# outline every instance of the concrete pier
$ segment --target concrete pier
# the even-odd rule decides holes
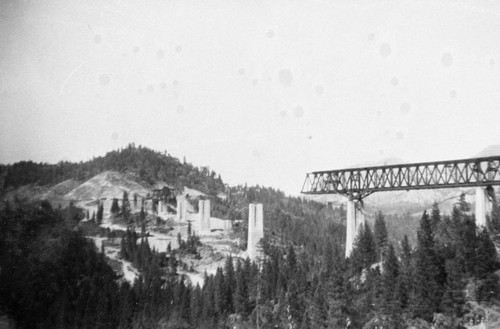
[[[211,229],[210,224],[211,213],[210,206],[210,200],[199,200],[198,207],[199,211],[198,212],[198,219],[199,223],[198,228],[199,226],[200,233],[205,233],[210,232]]]
[[[177,200],[177,221],[186,221],[187,219],[187,209],[186,200]]]
[[[357,234],[360,226],[365,224],[365,218],[361,203],[356,201],[352,199],[347,200],[347,204],[346,233],[346,245],[345,254],[346,258],[350,256],[352,251]]]
[[[476,225],[479,227],[485,227],[486,225],[486,220],[487,206],[489,202],[488,198],[487,197],[486,191],[484,187],[476,187],[475,192],[476,202],[475,207],[475,211]]]
[[[259,252],[258,247],[260,240],[264,237],[263,218],[263,205],[251,203],[249,206],[248,231],[247,246],[247,251],[249,258],[253,260],[257,257]]]

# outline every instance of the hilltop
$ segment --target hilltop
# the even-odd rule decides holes
[[[181,190],[185,187],[192,188],[209,195],[216,195],[225,191],[225,187],[221,177],[215,171],[210,171],[208,167],[197,167],[189,163],[185,159],[181,162],[178,158],[171,156],[167,151],[161,152],[154,151],[146,147],[130,144],[122,149],[109,152],[105,155],[83,162],[76,163],[72,162],[60,162],[56,164],[36,163],[29,161],[23,161],[8,165],[0,165],[0,197],[20,187],[29,185],[40,187],[46,192],[57,184],[70,180],[81,184],[95,176],[107,171],[118,172],[127,175],[128,179],[139,183],[147,188],[152,188],[158,184],[166,184]]]
[[[344,230],[340,224],[343,213],[319,203],[288,196],[276,189],[257,186],[249,187],[245,185],[227,186],[216,172],[203,166],[199,167],[178,159],[165,152],[157,152],[147,148],[131,144],[125,148],[110,152],[103,156],[81,163],[62,162],[55,164],[24,162],[1,166],[0,176],[3,187],[0,194],[3,200],[12,202],[16,199],[29,201],[46,200],[57,206],[75,206],[83,210],[85,218],[81,223],[86,223],[100,211],[98,206],[102,205],[102,217],[97,224],[103,229],[124,233],[131,225],[131,221],[111,213],[112,199],[122,200],[125,192],[130,201],[129,217],[134,219],[133,228],[139,235],[144,228],[148,233],[148,243],[159,252],[165,252],[168,246],[176,250],[179,246],[178,235],[184,240],[188,235],[188,221],[201,242],[199,255],[202,259],[184,256],[184,265],[194,270],[181,272],[195,282],[203,282],[204,271],[214,274],[218,266],[222,265],[228,255],[245,259],[248,204],[254,202],[264,203],[265,231],[269,238],[281,244],[292,243],[314,248],[304,228],[312,225],[321,239],[329,240],[328,231],[336,236],[336,240],[341,241]],[[130,281],[137,277],[138,270],[119,256],[119,245],[107,242],[109,234],[84,224],[86,235],[93,240],[98,248],[106,244],[106,254],[118,272]],[[168,211],[155,210],[149,197],[153,189],[166,187],[175,188],[177,202],[186,202],[188,220],[178,221],[174,204],[168,206]],[[212,232],[198,232],[198,202],[201,198],[211,200]],[[231,230],[225,230],[227,220],[235,224]],[[146,216],[141,219],[143,210]]]

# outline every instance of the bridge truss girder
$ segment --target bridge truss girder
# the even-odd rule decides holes
[[[353,199],[359,200],[377,191],[387,191],[446,188],[470,187],[500,185],[500,156],[447,161],[418,163],[357,168],[313,172],[307,174],[302,190],[302,194],[341,194]]]

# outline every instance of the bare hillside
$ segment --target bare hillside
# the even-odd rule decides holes
[[[75,188],[65,195],[65,199],[78,200],[94,200],[100,198],[118,198],[122,196],[125,190],[130,195],[136,193],[141,196],[145,196],[150,190],[135,181],[125,174],[120,173],[113,171],[105,171],[93,177],[84,183]]]

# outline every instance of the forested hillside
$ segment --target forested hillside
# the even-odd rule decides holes
[[[437,321],[442,324],[437,328],[458,328],[465,322],[484,320],[485,313],[477,310],[477,303],[498,307],[500,292],[498,276],[493,273],[499,268],[498,256],[488,231],[476,227],[467,203],[459,202],[450,216],[440,214],[437,206],[430,214],[424,213],[420,221],[417,244],[412,247],[406,238],[397,246],[390,244],[385,233],[383,214],[378,217],[373,232],[368,225],[361,229],[351,257],[346,259],[338,236],[342,227],[330,226],[320,219],[310,222],[304,218],[286,219],[291,228],[277,240],[270,233],[262,243],[263,258],[256,263],[243,259],[228,258],[224,267],[206,278],[203,287],[187,285],[177,271],[184,248],[159,254],[134,232],[127,232],[122,240],[122,256],[133,262],[142,273],[133,285],[117,283],[116,276],[92,244],[83,238],[79,232],[71,229],[84,216],[76,209],[54,210],[49,204],[8,206],[1,212],[0,249],[0,309],[23,328],[254,328],[258,323],[260,328],[407,328],[411,323],[417,328],[430,328],[430,322]],[[490,232],[494,232],[500,218],[495,214],[491,221]],[[279,224],[282,218],[271,216],[271,222]],[[311,213],[312,217],[321,218],[318,213]],[[371,265],[379,261],[377,268]]]
[[[137,174],[138,178],[148,184],[153,184],[159,181],[165,182],[178,188],[186,186],[197,189],[206,194],[214,195],[225,190],[221,176],[205,167],[196,167],[191,164],[173,157],[166,152],[161,153],[145,147],[130,144],[125,148],[109,152],[105,156],[94,158],[88,161],[76,163],[68,162],[60,162],[56,164],[36,163],[29,161],[24,161],[8,165],[0,165],[0,181],[3,190],[31,184],[42,185],[53,185],[69,179],[84,181],[106,170],[112,170],[122,172],[130,171]]]
[[[6,189],[28,184],[55,184],[70,178],[82,180],[105,170],[130,172],[152,185],[161,180],[178,187],[187,186],[206,192],[198,198],[210,198],[213,217],[236,220],[232,236],[240,239],[242,248],[246,247],[248,203],[264,203],[264,237],[261,244],[262,256],[254,262],[231,254],[213,276],[206,273],[203,286],[193,286],[184,274],[190,267],[185,260],[199,255],[200,240],[189,224],[187,236],[178,236],[178,247],[159,252],[148,244],[148,223],[144,209],[133,215],[138,226],[116,234],[106,233],[116,243],[118,256],[137,268],[138,278],[130,284],[114,272],[105,256],[105,243],[99,251],[92,242],[84,238],[84,232],[94,229],[107,232],[100,225],[103,207],[94,220],[72,205],[63,209],[55,209],[47,201],[28,203],[6,203],[0,213],[0,315],[6,314],[20,328],[208,328],[328,328],[432,328],[461,328],[465,323],[491,321],[497,316],[500,324],[500,290],[498,272],[500,265],[495,244],[500,232],[500,212],[495,205],[488,221],[488,230],[476,227],[474,216],[464,196],[457,200],[451,214],[442,214],[437,204],[419,218],[416,240],[391,236],[386,221],[389,216],[379,211],[373,223],[360,227],[351,257],[344,259],[345,210],[287,195],[277,189],[259,186],[225,186],[216,173],[181,162],[167,155],[131,145],[124,149],[84,163],[54,165],[22,163],[1,167]],[[129,213],[116,207],[114,220]],[[196,208],[197,198],[192,196],[190,200]]]

